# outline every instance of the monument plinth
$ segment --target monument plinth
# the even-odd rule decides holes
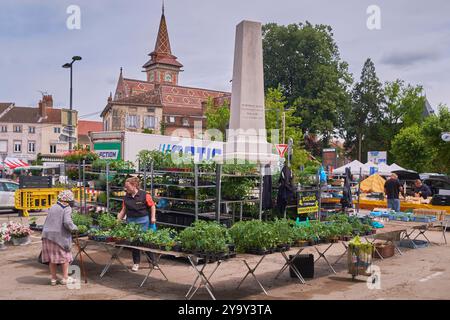
[[[246,160],[254,162],[265,163],[274,162],[278,160],[278,156],[272,153],[272,145],[267,142],[267,135],[265,123],[265,107],[264,84],[262,38],[262,27],[260,22],[243,21],[236,26],[236,35],[232,87],[232,91],[230,111],[230,122],[229,129],[227,133],[227,142],[224,146],[224,153],[223,157],[225,161],[230,161],[234,159]]]

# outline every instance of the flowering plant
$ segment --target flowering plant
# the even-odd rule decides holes
[[[31,236],[31,230],[30,228],[19,223],[13,222],[9,222],[7,226],[8,231],[11,238],[24,238],[29,236],[30,234]]]
[[[2,243],[7,242],[11,240],[8,227],[6,223],[0,225],[0,243]]]

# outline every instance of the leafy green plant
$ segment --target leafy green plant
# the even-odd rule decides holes
[[[253,220],[249,221],[242,221],[235,224],[230,230],[230,234],[238,252],[247,252],[253,250],[266,250],[274,248],[277,244],[276,235],[274,229],[271,224],[263,222],[259,220]]]
[[[281,245],[290,244],[294,241],[295,236],[294,235],[294,230],[292,226],[292,221],[290,221],[286,219],[276,219],[276,220],[270,223],[270,224],[273,229],[274,234],[276,238],[276,241],[277,245]]]
[[[106,213],[107,214],[103,214],[98,217],[98,223],[101,229],[108,230],[114,229],[116,227],[120,224],[116,217],[110,214]]]
[[[73,213],[72,216],[72,220],[75,225],[77,225],[77,227],[84,226],[87,228],[91,228],[89,227],[93,224],[93,220],[91,216],[83,214],[77,213]]]
[[[209,222],[201,220],[194,222],[192,226],[185,229],[178,235],[184,250],[193,251],[198,251],[208,253],[223,253],[228,251],[227,243],[228,245],[231,239],[226,228],[216,222]]]
[[[83,234],[87,232],[89,229],[89,227],[85,225],[79,225],[78,227],[77,225],[78,231],[79,234]]]

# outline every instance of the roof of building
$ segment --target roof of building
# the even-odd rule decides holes
[[[103,122],[99,121],[79,120],[77,126],[79,139],[83,134],[87,136],[89,132],[96,132],[103,131]]]
[[[19,123],[61,123],[61,109],[57,109],[49,108],[46,109],[47,115],[46,119],[42,119],[39,112],[39,108],[31,107],[22,107],[14,106],[0,118],[0,122]]]

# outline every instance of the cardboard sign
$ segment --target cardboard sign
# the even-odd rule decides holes
[[[298,214],[301,215],[309,213],[317,213],[319,209],[318,197],[316,192],[301,192],[303,193],[299,193],[298,199],[299,199],[297,211]]]

